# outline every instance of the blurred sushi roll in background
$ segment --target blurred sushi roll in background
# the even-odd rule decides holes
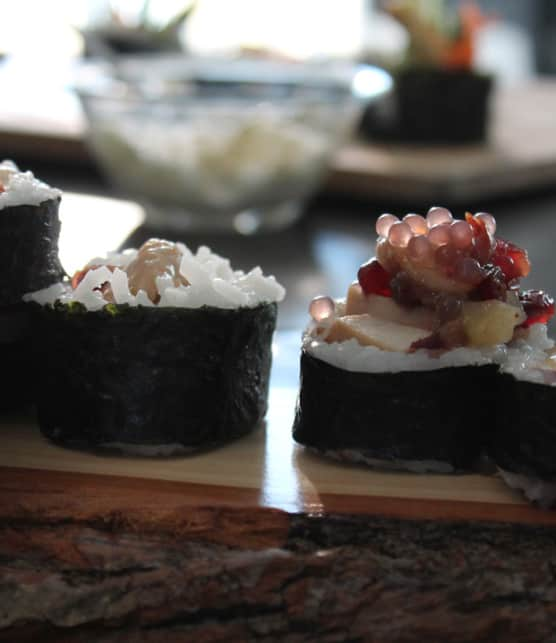
[[[32,383],[29,374],[34,370],[30,365],[29,345],[31,329],[31,321],[27,307],[23,303],[22,298],[25,293],[46,287],[62,279],[64,272],[58,258],[58,242],[61,224],[58,215],[61,192],[36,179],[31,172],[21,172],[11,161],[3,161],[0,165],[0,233],[4,247],[0,257],[0,347],[4,371],[9,376],[4,378],[0,403],[0,410],[13,409],[31,400]]]
[[[62,445],[81,448],[102,448],[143,455],[167,455],[205,448],[234,439],[254,429],[265,416],[271,359],[271,344],[278,304],[286,292],[274,278],[265,276],[258,266],[247,273],[232,269],[229,262],[202,245],[195,253],[182,244],[153,238],[137,250],[128,250],[92,260],[69,281],[64,281],[26,296],[27,301],[36,303],[43,339],[34,345],[40,364],[41,386],[37,396],[38,423],[45,436]]]
[[[527,251],[496,237],[496,222],[492,214],[480,213],[456,220],[446,208],[432,207],[425,218],[412,212],[401,220],[388,213],[377,219],[377,254],[359,269],[357,281],[349,287],[346,299],[335,301],[327,297],[316,297],[309,306],[312,320],[304,335],[301,359],[301,385],[293,432],[296,441],[326,455],[375,467],[417,471],[450,472],[471,470],[485,451],[496,422],[499,368],[506,363],[509,349],[517,341],[527,346],[534,325],[543,327],[554,312],[554,302],[546,293],[519,290],[520,279],[531,271]]]

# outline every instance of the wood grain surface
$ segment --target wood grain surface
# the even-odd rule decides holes
[[[183,483],[143,481],[79,474],[49,473],[38,476],[24,469],[5,471],[0,476],[0,641],[118,643],[265,641],[305,642],[374,641],[507,641],[536,642],[553,640],[553,624],[556,614],[554,529],[537,525],[506,525],[487,522],[403,520],[373,516],[334,515],[310,516],[265,509],[213,506],[214,497],[207,496],[208,505],[188,506],[182,497]]]
[[[76,498],[105,498],[117,509],[119,494],[123,493],[121,507],[143,507],[149,494],[176,495],[187,506],[215,506],[258,509],[267,508],[319,516],[332,512],[395,516],[413,518],[492,520],[541,524],[555,524],[556,514],[529,506],[518,493],[511,490],[495,475],[472,474],[452,475],[428,475],[394,472],[381,472],[328,460],[312,454],[294,443],[291,437],[291,426],[297,391],[293,389],[272,387],[267,422],[250,435],[217,449],[182,457],[151,458],[110,455],[65,449],[52,444],[42,436],[32,416],[6,419],[0,426],[3,447],[0,453],[0,476],[5,502],[25,506],[30,512],[48,508],[43,504],[49,495],[36,492],[43,488],[69,509],[76,488],[80,490]]]

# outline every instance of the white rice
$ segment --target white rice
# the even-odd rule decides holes
[[[383,350],[372,346],[363,346],[354,339],[343,342],[329,343],[317,338],[308,331],[303,335],[303,348],[308,354],[336,367],[353,372],[379,373],[388,372],[392,373],[406,371],[423,371],[436,370],[449,367],[468,366],[480,366],[498,362],[504,359],[505,347],[500,345],[483,349],[473,349],[462,347],[447,351],[439,356],[431,356],[427,350],[421,349],[409,354]]]
[[[194,447],[189,447],[176,443],[151,445],[117,442],[110,442],[99,445],[99,449],[105,449],[109,451],[116,451],[122,454],[133,456],[148,457],[167,457],[177,455],[184,455],[200,450]]]
[[[507,485],[522,492],[527,499],[545,509],[549,509],[556,504],[556,482],[552,481],[546,481],[539,478],[525,475],[498,468],[499,473]]]
[[[544,373],[551,371],[546,365],[547,355],[546,351],[554,348],[554,341],[547,336],[547,327],[543,324],[535,324],[528,329],[527,336],[516,341],[509,345],[505,359],[500,365],[501,372],[509,374],[521,381],[555,386],[556,382],[551,383]]]
[[[91,311],[101,310],[108,302],[97,288],[104,283],[109,282],[116,303],[139,306],[198,308],[206,305],[226,309],[242,307],[255,307],[263,303],[279,302],[285,297],[285,290],[276,280],[274,276],[265,276],[259,266],[246,273],[231,268],[229,260],[221,257],[202,245],[194,255],[183,243],[176,243],[182,255],[179,272],[190,284],[175,286],[170,276],[159,276],[156,281],[161,300],[155,305],[142,289],[135,295],[129,291],[127,275],[123,269],[137,256],[137,250],[130,249],[120,253],[110,253],[105,257],[92,259],[88,264],[99,266],[88,271],[74,291],[69,283],[59,283],[42,290],[27,294],[22,299],[44,305],[52,305],[58,301],[65,304],[79,302]],[[112,273],[105,265],[118,266]]]
[[[363,346],[354,339],[342,342],[328,343],[316,333],[317,328],[326,328],[327,321],[318,324],[311,322],[303,334],[302,341],[303,349],[309,354],[329,364],[348,371],[371,373],[436,370],[449,367],[478,366],[495,363],[500,367],[502,372],[510,372],[520,379],[544,383],[543,373],[533,366],[546,359],[546,351],[554,346],[554,341],[548,338],[546,324],[536,324],[531,326],[523,337],[509,345],[500,344],[491,347],[477,348],[461,347],[450,350],[438,355],[433,355],[424,348],[411,353],[403,353],[383,350],[372,346]],[[338,300],[336,304],[337,315],[341,315],[345,304],[344,300]]]
[[[61,191],[51,187],[45,183],[35,178],[32,172],[20,172],[16,165],[9,160],[5,160],[0,163],[0,182],[5,190],[0,193],[0,210],[9,207],[24,205],[36,206],[45,201],[61,197]]]
[[[310,451],[338,461],[365,465],[377,470],[392,471],[407,471],[420,474],[427,473],[447,474],[456,472],[454,466],[450,463],[438,460],[411,460],[396,458],[389,460],[377,458],[357,449],[327,449],[323,450],[312,447],[308,447]]]

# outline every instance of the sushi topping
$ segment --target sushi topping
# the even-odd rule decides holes
[[[70,282],[63,281],[45,289],[24,295],[24,301],[33,301],[44,306],[79,304],[88,311],[98,311],[111,304],[130,306],[152,306],[178,308],[199,308],[205,306],[227,309],[246,307],[251,308],[266,303],[281,301],[285,295],[285,290],[273,276],[265,276],[259,266],[246,273],[232,268],[228,260],[214,253],[207,246],[200,246],[195,253],[182,243],[151,238],[139,248],[110,253],[105,257],[98,257],[90,261],[83,269],[76,272]],[[114,306],[106,310],[114,311]]]
[[[61,198],[61,191],[51,187],[45,183],[39,180],[30,171],[22,172],[12,161],[6,160],[0,161],[0,210],[9,207],[14,207],[22,205],[37,206],[46,201]]]
[[[517,337],[519,328],[526,329],[537,323],[545,324],[554,313],[554,301],[542,291],[519,292],[520,280],[529,274],[531,266],[525,250],[510,242],[496,237],[496,219],[488,212],[466,213],[463,219],[455,219],[450,211],[443,207],[431,207],[425,217],[412,212],[401,219],[391,214],[383,214],[376,221],[376,231],[379,236],[376,247],[376,255],[358,269],[357,282],[350,287],[344,311],[336,312],[336,321],[328,330],[327,341],[337,341],[350,335],[362,344],[386,345],[381,335],[378,339],[379,320],[413,327],[413,341],[404,348],[409,352],[422,348],[430,350],[445,350],[460,346],[491,346],[508,343]],[[322,303],[316,300],[311,305],[311,314],[316,322],[332,318],[332,313],[321,314]],[[406,332],[395,342],[398,347],[412,335]],[[384,305],[380,301],[393,303]]]
[[[156,281],[160,276],[170,279],[174,287],[181,285],[188,286],[189,282],[180,272],[181,253],[175,243],[157,239],[151,239],[142,245],[136,256],[125,269],[128,276],[129,291],[135,296],[142,289],[153,303],[158,303],[160,299]]]
[[[493,255],[492,263],[500,268],[504,275],[506,283],[510,284],[529,274],[530,270],[530,264],[526,251],[511,243],[497,238],[495,249]]]
[[[523,307],[527,317],[521,327],[527,328],[534,324],[539,323],[546,324],[554,314],[555,308],[554,299],[546,293],[541,290],[530,290],[520,293],[519,298]]]
[[[157,304],[160,300],[160,294],[157,287],[157,277],[169,278],[174,286],[189,285],[188,281],[179,271],[181,259],[181,254],[176,244],[168,241],[157,239],[150,239],[141,246],[133,260],[126,266],[121,268],[127,275],[127,282],[130,293],[135,296],[142,290],[153,304]],[[88,272],[98,269],[99,265],[92,263],[74,274],[71,281],[72,288],[76,289]],[[104,299],[111,303],[115,303],[113,294],[109,282],[105,282],[93,290],[102,291]],[[117,266],[106,264],[102,264],[112,273],[116,270]]]
[[[360,267],[358,273],[358,280],[365,294],[376,294],[390,297],[392,293],[390,286],[391,277],[388,273],[376,259],[373,257],[370,261]]]
[[[469,294],[470,299],[479,301],[483,300],[496,299],[503,301],[506,299],[508,291],[506,277],[499,266],[492,264],[486,264],[481,270],[481,280],[478,284]]]
[[[311,302],[309,309],[309,312],[312,318],[317,322],[322,322],[333,318],[335,313],[335,303],[332,298],[325,296],[320,296],[314,298]]]
[[[495,237],[496,221],[490,213],[481,212],[476,214],[466,213],[464,219],[455,219],[448,209],[441,207],[432,207],[425,217],[412,213],[400,220],[389,213],[377,219],[376,230],[379,235],[376,261],[387,272],[388,278],[384,277],[377,266],[373,266],[373,274],[380,275],[380,279],[368,279],[365,271],[359,281],[366,294],[373,293],[391,297],[406,307],[424,307],[434,309],[436,316],[436,326],[430,338],[418,341],[410,350],[422,347],[447,348],[463,345],[482,345],[510,342],[515,327],[522,323],[535,323],[546,318],[533,303],[535,312],[527,317],[520,299],[511,296],[511,292],[519,288],[519,280],[529,274],[530,266],[526,251],[509,242]],[[470,302],[499,302],[495,305],[473,306]],[[542,312],[549,310],[541,305]]]
[[[71,288],[76,289],[81,282],[90,271],[100,268],[100,266],[94,264],[87,266],[81,270],[75,272],[71,280]],[[105,282],[95,289],[102,291],[102,289],[108,285],[108,282]],[[106,269],[107,267],[112,273],[115,267],[107,265]]]

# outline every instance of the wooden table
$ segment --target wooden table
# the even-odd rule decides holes
[[[477,641],[551,641],[556,607],[556,514],[532,508],[493,475],[429,476],[379,473],[318,459],[294,444],[289,434],[297,390],[298,341],[308,298],[319,289],[337,296],[373,244],[368,220],[320,205],[299,227],[277,236],[256,239],[213,239],[208,242],[239,265],[260,262],[287,284],[290,295],[280,314],[267,422],[246,438],[211,452],[169,460],[107,457],[59,449],[41,438],[31,412],[1,419],[0,432],[0,641],[302,641]],[[67,200],[72,210],[62,210],[66,236],[78,230],[84,257],[100,240],[87,232],[100,227],[116,246],[129,234],[134,245],[153,231],[140,226],[142,214],[130,205],[101,201],[86,202],[78,195]],[[543,245],[552,228],[553,197],[502,208],[511,239],[528,236],[542,266],[553,267],[551,245]],[[74,260],[75,244],[66,237],[62,259],[69,263]],[[110,206],[120,211],[119,227],[108,226]],[[284,247],[291,249],[285,262]]]

